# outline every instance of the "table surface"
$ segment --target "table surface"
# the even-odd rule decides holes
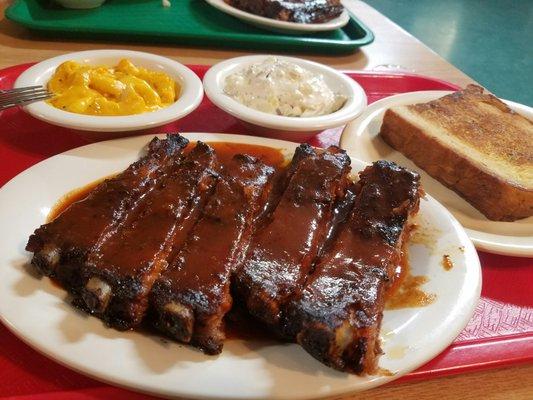
[[[533,0],[491,0],[475,1],[453,0],[442,1],[432,0],[366,0],[370,5],[389,17],[448,61],[454,64],[497,96],[506,99],[533,106],[533,60],[531,48],[531,41],[533,37]]]
[[[396,70],[396,66],[421,74],[432,76],[463,86],[474,81],[384,16],[363,2],[355,0],[345,0],[346,6],[373,31],[376,37],[375,41],[354,54],[342,56],[299,56],[323,63],[338,69],[363,70]],[[533,365],[521,365],[503,369],[472,373],[419,382],[394,384],[342,399],[415,399],[420,400],[438,398],[487,399],[533,399]],[[109,47],[145,51],[163,55],[187,64],[213,64],[221,60],[250,53],[238,51],[184,48],[153,45],[136,45],[129,43],[77,42],[67,42],[40,38],[7,20],[3,16],[3,12],[10,0],[0,0],[0,68],[28,62],[38,61],[68,52]]]

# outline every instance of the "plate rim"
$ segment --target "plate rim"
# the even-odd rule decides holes
[[[411,365],[407,370],[392,377],[375,376],[359,385],[361,387],[350,390],[341,387],[337,390],[332,389],[326,394],[317,393],[312,396],[292,395],[291,399],[301,399],[320,398],[326,396],[348,395],[357,391],[369,389],[389,382],[421,366],[447,348],[468,322],[473,314],[481,291],[481,268],[479,258],[472,244],[460,224],[446,209],[442,204],[428,196],[445,215],[450,217],[452,225],[456,228],[454,231],[457,237],[465,241],[465,259],[469,264],[469,271],[465,273],[463,282],[470,281],[476,285],[468,293],[467,297],[461,307],[461,315],[455,319],[455,329],[448,331],[445,335],[445,344],[422,356],[415,365]],[[106,374],[94,372],[80,365],[70,363],[62,356],[28,337],[22,330],[5,317],[0,304],[0,321],[22,341],[41,354],[66,367],[82,374],[113,385],[144,393],[168,396],[191,396],[191,393],[179,393],[163,388],[157,392],[140,382],[135,384],[123,378],[118,379],[114,377],[108,378]],[[134,137],[115,139],[84,145],[53,156],[38,163],[22,172],[5,184],[0,191],[0,200],[5,188],[9,188],[18,177],[28,174],[33,167],[45,163],[51,159],[64,156],[75,155],[86,148],[106,142],[137,140],[147,143],[150,138],[163,135],[144,135]],[[183,132],[186,137],[193,135],[209,136],[214,135],[214,141],[238,141],[244,137],[245,144],[249,140],[256,142],[265,140],[259,137],[234,134],[190,132]],[[275,147],[275,146],[292,148],[298,145],[297,143],[274,139],[267,139],[263,145]],[[205,395],[196,395],[195,398],[214,398],[216,397]],[[272,398],[283,398],[279,394],[275,394]],[[259,395],[253,398],[271,398]],[[233,398],[223,395],[216,398]],[[200,140],[210,141],[205,138]]]
[[[347,124],[342,131],[340,141],[340,146],[353,154],[355,158],[361,161],[368,162],[357,155],[353,144],[349,143],[357,140],[355,133],[356,132],[367,127],[376,117],[369,119],[370,115],[376,113],[385,108],[401,104],[405,104],[408,99],[413,98],[413,104],[417,102],[416,98],[419,96],[430,96],[435,99],[455,92],[452,90],[425,90],[419,91],[406,92],[385,97],[372,103],[355,119]],[[470,228],[464,227],[470,238],[478,249],[489,253],[509,256],[528,257],[533,257],[533,243],[530,245],[518,245],[511,243],[505,243],[497,240],[503,237],[513,238],[518,236],[505,236]],[[527,105],[504,99],[500,99],[515,111],[533,115],[533,107]],[[394,153],[401,153],[391,147],[385,143]],[[416,166],[417,170],[426,172],[421,168]],[[453,210],[448,211],[455,216]]]

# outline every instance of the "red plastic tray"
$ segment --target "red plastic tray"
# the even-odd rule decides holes
[[[424,379],[533,360],[533,295],[530,284],[533,280],[533,259],[499,256],[479,252],[483,271],[483,287],[482,296],[472,320],[450,347],[430,362],[400,380]],[[2,374],[0,381],[0,396],[14,396],[18,399],[92,399],[96,398],[137,399],[148,397],[109,386],[76,373],[41,355],[20,341],[0,324],[0,370]],[[38,121],[18,109],[10,109],[0,114],[0,186],[19,173],[45,158],[87,143],[73,132]],[[393,94],[419,90],[438,90],[457,89],[454,85],[438,80],[416,75],[355,72],[346,72],[365,89],[370,103]],[[163,128],[163,132],[180,131],[248,133],[233,117],[218,109],[206,99],[197,110],[185,118]],[[10,88],[20,73],[31,65],[27,64],[0,70],[0,89]],[[321,146],[338,143],[341,129],[333,129],[324,132],[313,139],[310,144]],[[191,66],[201,78],[208,67],[202,66]]]

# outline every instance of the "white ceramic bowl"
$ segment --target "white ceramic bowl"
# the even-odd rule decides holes
[[[164,125],[187,115],[197,108],[203,97],[202,83],[196,74],[184,65],[167,58],[148,53],[124,50],[94,50],[66,54],[46,60],[33,66],[20,75],[15,83],[14,88],[37,85],[46,85],[59,65],[65,61],[72,60],[91,65],[115,65],[123,58],[127,58],[135,64],[152,70],[165,72],[175,80],[181,87],[180,95],[176,102],[165,108],[153,112],[124,116],[95,116],[72,113],[58,109],[42,101],[30,104],[24,107],[25,111],[39,119],[60,126],[83,131],[104,132],[117,132],[140,131]]]
[[[204,90],[208,98],[221,109],[239,119],[258,134],[269,137],[295,141],[304,141],[324,130],[341,126],[357,117],[367,105],[366,94],[359,84],[346,75],[334,69],[321,64],[297,58],[280,56],[275,56],[276,58],[297,64],[313,72],[322,74],[328,86],[334,91],[345,96],[347,99],[344,105],[336,112],[322,116],[310,117],[290,117],[271,114],[253,109],[238,102],[224,93],[225,80],[228,75],[241,70],[252,64],[261,62],[273,55],[257,55],[233,58],[217,64],[208,70],[203,80]]]

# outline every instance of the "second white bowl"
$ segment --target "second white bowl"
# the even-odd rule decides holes
[[[225,80],[228,75],[241,70],[252,64],[259,63],[273,55],[255,55],[234,58],[218,63],[208,70],[203,80],[204,90],[208,98],[218,107],[242,121],[256,133],[264,136],[296,141],[306,140],[324,130],[341,126],[357,117],[367,105],[367,97],[361,86],[348,76],[334,69],[318,63],[297,58],[280,56],[273,56],[281,60],[294,63],[306,69],[323,76],[327,84],[334,92],[344,95],[347,99],[345,103],[338,111],[325,115],[313,117],[290,117],[271,114],[253,109],[238,102],[224,93]]]

